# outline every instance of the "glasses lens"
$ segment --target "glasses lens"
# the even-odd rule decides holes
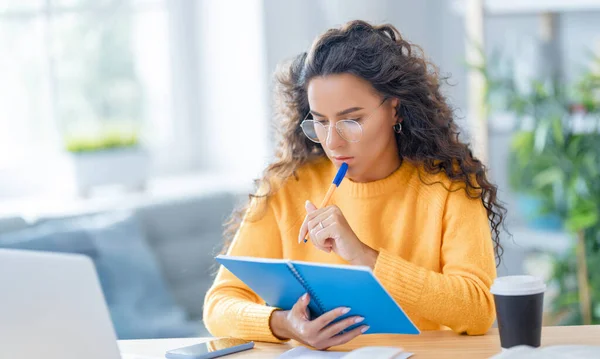
[[[301,123],[301,127],[306,137],[312,141],[320,144],[319,136],[325,133],[325,137],[327,136],[327,132],[322,125],[312,120],[306,120]]]
[[[341,120],[336,125],[338,132],[346,141],[351,142],[357,142],[361,140],[362,134],[362,128],[358,122],[351,120]]]

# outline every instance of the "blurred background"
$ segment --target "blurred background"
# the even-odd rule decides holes
[[[119,338],[181,337],[207,334],[201,321],[203,296],[213,280],[213,255],[220,250],[222,224],[237,204],[246,199],[262,169],[272,159],[275,141],[272,102],[273,74],[278,64],[307,49],[316,36],[353,18],[395,25],[406,39],[421,46],[428,58],[450,77],[443,89],[463,131],[463,139],[472,143],[476,155],[484,161],[508,209],[507,230],[503,235],[504,258],[498,269],[499,275],[529,273],[544,277],[549,285],[545,303],[545,325],[600,323],[600,1],[588,0],[485,0],[369,0],[118,0],[0,0],[0,247],[32,249],[86,254],[94,260]]]

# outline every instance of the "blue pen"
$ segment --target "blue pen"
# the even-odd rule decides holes
[[[346,174],[348,167],[347,163],[343,162],[338,171],[334,179],[319,208],[321,208],[325,207],[328,203],[335,189],[339,186]],[[306,237],[303,242],[306,243],[308,239]]]

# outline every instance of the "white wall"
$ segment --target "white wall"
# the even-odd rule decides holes
[[[200,151],[197,156],[204,159],[203,164],[205,169],[222,172],[233,172],[256,177],[267,162],[268,152],[268,104],[264,39],[263,7],[261,1],[211,0],[200,1],[197,9],[198,33],[199,60],[202,65],[198,75],[198,82],[201,87],[197,100],[201,105],[200,115],[197,121],[202,123],[202,132],[198,136],[198,141],[203,141],[202,145],[197,147]]]
[[[194,140],[194,136],[189,136],[190,133],[199,134],[203,132],[203,121],[198,121],[201,101],[198,101],[198,94],[204,93],[196,80],[197,74],[202,65],[194,45],[197,41],[197,23],[195,13],[197,2],[185,0],[172,0],[168,2],[169,8],[169,22],[170,58],[172,78],[171,90],[172,116],[169,125],[170,129],[168,145],[176,144],[178,145],[162,149],[169,153],[158,166],[164,172],[178,172],[200,168],[204,164],[192,155],[202,150]]]
[[[580,72],[588,63],[588,51],[594,51],[597,56],[600,56],[600,11],[595,11],[586,13],[569,13],[562,15],[560,20],[561,42],[560,44],[564,61],[565,78],[569,81],[575,80]]]

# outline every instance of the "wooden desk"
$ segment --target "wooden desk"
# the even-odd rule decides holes
[[[485,336],[462,336],[449,331],[429,331],[417,336],[399,335],[364,335],[341,347],[332,348],[332,350],[351,350],[363,346],[371,346],[378,345],[403,347],[406,351],[415,353],[413,358],[417,359],[434,358],[487,358],[500,352],[500,347],[497,329],[491,329]],[[546,346],[553,345],[578,344],[583,345],[600,345],[600,325],[593,326],[543,327],[542,345]],[[164,358],[164,354],[167,350],[199,343],[211,338],[186,338],[184,339],[129,340],[119,341],[119,345],[123,354],[133,354],[153,358]],[[292,343],[280,344],[256,343],[255,349],[225,357],[229,359],[274,358],[298,344]]]

